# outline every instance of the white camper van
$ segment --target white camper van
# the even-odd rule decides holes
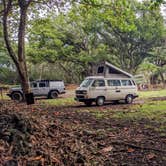
[[[85,104],[90,106],[93,103],[91,102],[96,102],[96,105],[101,106],[103,105],[105,101],[116,101],[124,100],[127,104],[131,104],[136,97],[138,97],[137,88],[137,87],[133,79],[121,78],[106,78],[102,76],[91,76],[93,77],[88,77],[81,83],[80,87],[78,87],[75,93],[76,93],[76,98],[74,99],[80,102],[84,102]]]
[[[125,71],[107,62],[102,62],[96,65],[97,64],[95,64],[92,70],[92,75],[94,76],[88,77],[82,82],[82,83],[78,89],[77,87],[76,93],[76,97],[75,99],[80,102],[84,102],[87,106],[92,104],[92,102],[96,102],[97,105],[103,105],[105,101],[115,101],[124,100],[127,104],[132,103],[134,98],[138,97],[137,91],[137,87],[133,79],[133,76]]]

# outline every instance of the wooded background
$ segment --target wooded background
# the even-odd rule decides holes
[[[68,0],[64,1],[38,0],[34,1],[6,0],[2,0],[0,3],[1,16],[0,37],[0,83],[11,84],[25,83],[28,78],[26,71],[28,69],[29,80],[44,79],[61,79],[68,83],[79,83],[84,77],[88,75],[92,65],[101,61],[107,61],[135,75],[141,74],[145,78],[147,83],[165,83],[166,59],[166,30],[165,19],[161,12],[161,6],[158,4],[163,2],[162,10],[164,7],[164,1],[144,1],[130,0],[112,1],[88,0],[74,1]]]

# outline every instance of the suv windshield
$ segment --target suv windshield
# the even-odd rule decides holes
[[[84,80],[81,84],[80,87],[88,87],[91,83],[93,80],[94,79],[88,79]]]

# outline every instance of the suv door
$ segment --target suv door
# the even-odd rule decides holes
[[[97,98],[99,96],[104,96],[106,99],[106,89],[105,80],[103,79],[98,79],[94,80],[94,81],[91,86],[89,90],[90,90],[90,94],[91,98]]]
[[[109,79],[111,80],[107,80],[107,86],[108,84],[107,91],[107,96],[108,100],[118,100],[122,99],[121,90],[121,84],[120,80],[116,79]]]
[[[39,90],[38,83],[36,82],[32,82],[31,85],[31,89],[34,95],[34,96],[38,96],[39,94]]]
[[[39,82],[39,91],[41,92],[39,92],[41,96],[44,95],[48,95],[49,91],[49,83],[47,82]]]

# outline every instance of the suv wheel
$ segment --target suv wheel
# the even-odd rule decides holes
[[[86,106],[91,106],[92,105],[92,101],[86,101],[84,102]]]
[[[11,95],[12,100],[18,101],[22,102],[20,101],[23,101],[23,95],[19,92],[13,92]]]
[[[101,106],[104,105],[105,99],[104,97],[98,97],[96,100],[96,104],[97,106]]]
[[[49,98],[54,99],[58,97],[58,92],[56,91],[51,91],[49,97]]]
[[[131,104],[133,101],[133,96],[131,95],[127,95],[125,101],[126,104]]]

